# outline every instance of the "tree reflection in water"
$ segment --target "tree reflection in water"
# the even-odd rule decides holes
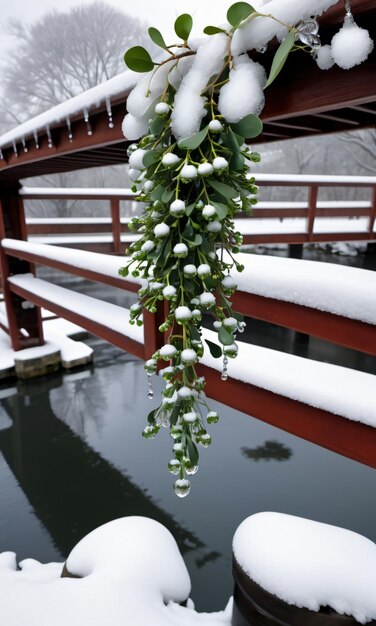
[[[257,462],[261,460],[267,461],[274,460],[280,462],[289,460],[293,454],[292,450],[283,444],[274,440],[269,441],[265,441],[265,443],[255,448],[247,448],[245,447],[241,448],[242,453],[245,457]]]

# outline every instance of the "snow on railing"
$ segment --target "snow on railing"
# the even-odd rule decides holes
[[[60,123],[70,126],[70,118],[75,118],[80,115],[84,118],[85,110],[90,112],[90,109],[97,109],[102,105],[106,104],[109,117],[109,126],[112,122],[111,109],[111,99],[121,95],[125,97],[136,84],[140,75],[131,71],[127,71],[112,78],[107,81],[88,90],[78,95],[19,125],[15,128],[0,136],[0,148],[5,148],[23,139],[34,136],[36,144],[38,143],[37,136],[38,131],[45,131],[51,126],[55,126]]]
[[[239,359],[229,366],[230,379],[223,390],[217,379],[220,364],[206,353],[199,368],[207,380],[207,393],[215,399],[286,429],[314,442],[373,466],[375,462],[373,431],[350,432],[356,421],[376,428],[376,411],[372,400],[375,382],[374,376],[345,368],[301,358],[239,341]],[[349,292],[357,289],[362,300],[366,298],[367,287],[374,291],[373,273],[351,268],[331,266],[326,276],[323,264],[288,259],[289,267],[283,266],[273,279],[274,269],[267,263],[272,260],[252,256],[252,264],[247,263],[243,278],[239,277],[241,291],[233,296],[235,308],[245,314],[369,353],[376,354],[376,333],[371,319],[364,321],[363,313],[350,308],[350,317],[343,317],[348,313],[347,306]],[[151,354],[162,345],[164,338],[158,331],[159,320],[150,314],[144,311],[144,328],[129,325],[129,310],[58,286],[28,274],[19,274],[7,278],[10,291],[27,301],[48,309],[142,359],[150,358]],[[140,282],[132,278],[123,279],[117,274],[119,259],[111,256],[30,243],[18,240],[4,239],[2,243],[3,252],[9,258],[40,264],[133,292],[138,290]],[[315,299],[310,298],[306,270],[311,278],[316,274],[314,291],[318,296],[317,309],[311,308]],[[296,280],[296,289],[291,289],[288,276],[283,276],[284,271],[288,274],[291,270]],[[338,297],[340,308],[336,315],[332,313],[333,303]],[[204,329],[204,337],[212,339],[212,331]],[[375,314],[372,296],[368,312]],[[280,280],[284,288],[278,293],[277,284]],[[264,282],[264,293],[260,295],[260,287]],[[314,428],[310,411],[314,413]],[[320,292],[320,282],[325,285]],[[307,423],[302,417],[307,413]],[[248,393],[249,385],[253,391]]]

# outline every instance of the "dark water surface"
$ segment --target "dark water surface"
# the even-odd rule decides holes
[[[231,563],[231,540],[237,526],[246,517],[259,511],[280,511],[350,528],[376,541],[376,471],[321,448],[217,403],[211,403],[223,419],[212,428],[213,446],[202,451],[200,471],[192,480],[192,494],[185,500],[177,499],[172,490],[173,478],[165,468],[171,453],[171,438],[162,430],[154,441],[145,441],[140,435],[147,413],[158,403],[147,401],[145,373],[140,361],[93,337],[89,341],[95,351],[95,367],[80,372],[56,374],[47,378],[0,386],[0,550],[14,550],[19,560],[31,556],[42,561],[63,560],[83,535],[104,522],[126,515],[146,515],[164,523],[174,535],[185,558],[193,584],[192,596],[199,610],[217,610],[223,608],[232,590]],[[348,350],[333,349],[324,342],[301,343],[292,334],[251,322],[248,337],[270,347],[304,353],[309,357],[375,372],[375,361]],[[98,291],[107,299],[125,304],[124,294],[87,284],[84,292]],[[155,381],[155,391],[162,388],[161,382]],[[74,283],[81,291],[84,284]]]

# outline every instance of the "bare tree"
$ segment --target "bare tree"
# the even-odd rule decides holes
[[[375,175],[376,169],[376,129],[367,129],[356,132],[346,133],[341,136],[341,140],[345,146],[346,150],[352,159],[360,169],[361,172],[370,172],[370,174]]]
[[[31,26],[27,26],[18,20],[11,20],[8,24],[8,30],[15,40],[15,47],[7,57],[2,69],[4,100],[0,105],[14,125],[19,123],[103,82],[125,70],[123,59],[124,52],[130,45],[139,44],[146,45],[145,27],[138,18],[134,18],[103,2],[97,1],[92,4],[76,7],[67,12],[49,12]]]
[[[91,4],[77,7],[65,12],[55,11],[48,13],[32,25],[26,25],[18,20],[10,20],[7,31],[13,36],[15,43],[14,49],[6,58],[1,68],[3,96],[0,100],[0,129],[10,128],[126,70],[123,60],[124,51],[130,46],[139,44],[150,48],[150,40],[146,34],[146,26],[139,20],[101,1],[96,1]],[[80,186],[122,186],[127,183],[126,167],[113,167],[37,178],[27,181],[27,185]],[[56,202],[28,202],[26,208],[29,216],[48,216],[99,215],[108,213],[107,207],[93,203],[78,206],[74,201],[63,200]]]

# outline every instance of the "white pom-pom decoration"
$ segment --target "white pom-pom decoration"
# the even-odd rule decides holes
[[[318,67],[322,70],[327,70],[331,68],[334,64],[334,60],[332,56],[331,47],[330,45],[324,45],[319,48],[317,53],[316,60]]]
[[[374,44],[367,30],[360,27],[353,22],[352,18],[346,18],[343,26],[337,34],[332,38],[331,48],[332,56],[336,64],[343,69],[349,69],[364,62],[373,50]]]

